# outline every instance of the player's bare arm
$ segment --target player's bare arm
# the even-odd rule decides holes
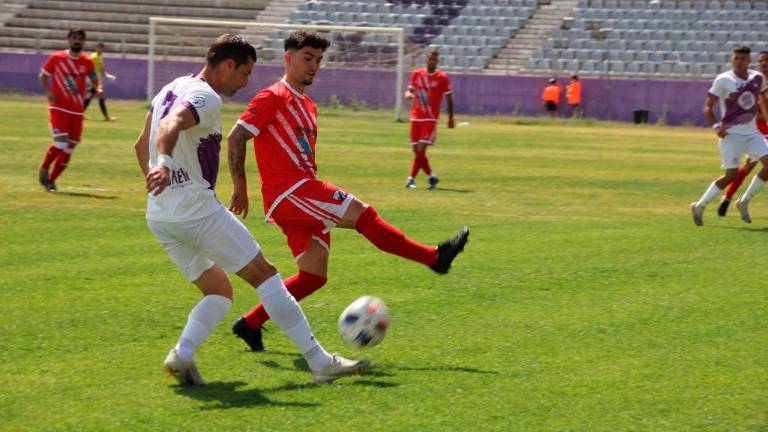
[[[152,113],[148,112],[145,119],[145,123],[141,132],[134,146],[138,163],[146,179],[149,169],[149,135],[151,124]]]
[[[454,105],[452,95],[451,93],[450,93],[446,95],[447,99],[447,106],[449,115],[448,119],[448,123],[447,127],[450,128],[454,128],[455,125],[454,120]]]
[[[101,80],[99,79],[97,75],[96,75],[91,79],[94,89],[96,90],[95,95],[97,97],[102,97],[103,95],[103,88]]]
[[[159,195],[169,185],[171,180],[170,175],[174,164],[171,156],[180,132],[194,126],[197,122],[191,111],[184,106],[178,106],[171,113],[160,121],[158,128],[156,139],[156,144],[158,156],[158,165],[149,171],[146,177],[146,190],[154,195]]]
[[[242,215],[243,219],[247,217],[249,205],[245,167],[246,147],[247,143],[253,136],[250,132],[239,124],[235,124],[230,132],[228,136],[228,163],[231,176],[234,186],[229,209],[233,214]]]
[[[704,104],[703,113],[705,117],[712,126],[716,126],[717,121],[713,111],[713,107],[718,99],[716,96],[708,95],[707,99]],[[724,125],[720,124],[715,129],[716,134],[721,138],[725,137],[727,134]]]
[[[41,73],[39,75],[39,81],[49,102],[54,103],[58,101],[57,96],[53,93],[51,89],[48,75]]]

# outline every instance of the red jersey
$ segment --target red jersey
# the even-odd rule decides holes
[[[415,95],[412,104],[411,121],[437,121],[440,113],[441,103],[444,95],[451,94],[452,90],[447,74],[441,70],[437,70],[430,74],[425,67],[414,70],[412,74],[408,89]]]
[[[259,171],[265,211],[268,215],[282,198],[308,179],[316,179],[315,147],[317,138],[317,109],[310,97],[295,90],[286,81],[281,81],[259,92],[251,101],[237,123],[251,132],[254,136],[254,148]]]
[[[758,115],[757,118],[756,123],[757,121],[757,127],[761,134],[762,134],[767,137],[768,137],[768,121],[761,116],[763,115]]]
[[[92,60],[87,56],[81,54],[75,58],[71,57],[68,50],[53,53],[42,67],[41,73],[51,77],[51,90],[58,98],[57,102],[49,102],[49,108],[63,111],[78,115],[82,115],[84,108],[83,102],[86,88],[86,77],[93,79],[97,78]]]

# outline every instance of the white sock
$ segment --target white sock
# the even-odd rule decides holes
[[[264,307],[271,320],[282,329],[304,356],[309,366],[313,370],[321,369],[331,363],[332,358],[321,346],[312,333],[304,313],[295,299],[288,291],[279,275],[277,273],[257,287],[257,292]]]
[[[724,191],[722,189],[718,188],[715,182],[712,182],[707,189],[700,199],[696,204],[696,206],[702,208],[705,206],[716,197]]]
[[[190,361],[194,359],[195,351],[204,340],[209,336],[231,307],[232,301],[225,297],[217,295],[207,295],[193,308],[188,317],[188,321],[176,346],[177,353],[182,360]]]
[[[752,199],[765,185],[766,181],[760,178],[759,175],[755,175],[753,179],[748,188],[740,200],[744,201],[748,201]]]

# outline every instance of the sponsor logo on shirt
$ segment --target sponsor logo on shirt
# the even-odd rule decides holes
[[[195,108],[201,108],[205,107],[206,103],[205,98],[202,96],[194,96],[188,100]]]
[[[181,167],[177,169],[171,170],[171,187],[182,187],[191,180],[189,174]]]
[[[754,95],[750,92],[743,92],[738,99],[739,106],[745,110],[750,110],[755,104],[756,100]]]
[[[337,189],[334,193],[332,197],[334,199],[338,201],[343,201],[346,199],[347,195],[345,192],[339,189]]]

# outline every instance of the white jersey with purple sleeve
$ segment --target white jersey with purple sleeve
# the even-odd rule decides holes
[[[160,121],[178,106],[184,106],[191,111],[197,122],[195,126],[180,132],[171,157],[177,166],[171,168],[171,184],[160,194],[156,196],[149,194],[146,217],[151,220],[164,221],[187,221],[203,218],[220,209],[222,205],[216,198],[214,190],[218,173],[221,136],[220,114],[222,102],[220,97],[204,80],[191,76],[179,77],[163,88],[152,100],[151,110],[152,114],[149,144],[149,169],[157,166],[157,155],[156,138]]]
[[[736,134],[743,135],[757,132],[755,119],[759,108],[758,95],[765,92],[768,88],[765,77],[760,72],[753,70],[748,70],[748,75],[746,79],[739,78],[730,70],[717,76],[708,92],[713,96],[718,97],[720,102],[721,122],[729,134]]]

